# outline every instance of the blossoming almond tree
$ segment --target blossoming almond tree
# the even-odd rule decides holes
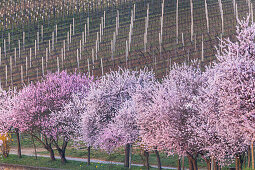
[[[67,144],[70,139],[70,135],[72,135],[76,129],[66,128],[72,124],[73,128],[76,124],[77,118],[74,116],[70,118],[67,117],[74,113],[74,115],[78,113],[74,112],[71,112],[69,108],[73,104],[67,105],[72,99],[72,94],[78,92],[82,92],[87,93],[88,87],[92,80],[85,75],[74,73],[69,75],[65,70],[60,73],[50,73],[43,78],[42,82],[37,82],[36,84],[32,84],[22,89],[18,96],[17,100],[17,104],[14,108],[15,120],[15,127],[19,129],[22,132],[27,132],[40,142],[50,153],[52,160],[55,160],[54,153],[52,147],[52,143],[56,146],[61,158],[62,162],[66,162],[65,155],[65,151]],[[44,137],[44,140],[42,140],[37,136],[40,132]],[[62,139],[62,146],[60,147],[59,141]],[[67,129],[62,130],[63,128]],[[64,115],[57,115],[62,114]]]
[[[208,74],[208,86],[204,90],[205,94],[204,101],[201,105],[201,112],[203,112],[207,118],[210,125],[209,130],[206,131],[214,132],[214,140],[210,141],[207,148],[210,154],[223,163],[227,160],[223,159],[227,156],[231,158],[236,157],[236,168],[241,167],[244,153],[247,149],[247,144],[253,144],[254,140],[254,132],[255,127],[254,120],[254,116],[255,74],[255,44],[254,40],[255,36],[255,24],[253,23],[249,27],[249,16],[246,20],[240,21],[237,30],[236,42],[233,42],[228,39],[222,42],[224,51],[221,54],[218,50],[217,60],[210,69],[207,70],[205,74]]]
[[[117,71],[113,71],[105,75],[98,80],[92,87],[86,98],[86,110],[83,116],[82,122],[83,134],[83,138],[84,142],[90,146],[101,147],[110,151],[117,147],[121,145],[126,145],[125,167],[129,167],[129,160],[130,144],[134,142],[137,138],[137,131],[135,113],[133,109],[134,107],[132,103],[132,96],[136,91],[138,86],[146,86],[146,84],[153,82],[155,79],[153,73],[145,70],[136,71],[124,70],[120,69]],[[113,131],[114,129],[118,129],[118,131]],[[127,127],[129,125],[132,127]]]
[[[167,151],[169,155],[175,153],[179,155],[184,155],[188,156],[190,169],[197,169],[196,160],[199,154],[203,153],[203,142],[197,137],[198,135],[193,126],[198,126],[200,119],[198,118],[196,123],[190,123],[190,120],[198,115],[198,107],[196,103],[199,93],[198,89],[203,83],[202,74],[197,63],[195,62],[190,66],[184,64],[180,66],[175,65],[168,75],[163,79],[161,84],[159,83],[156,85],[155,90],[148,91],[137,97],[136,102],[137,102],[139,115],[138,122],[140,129],[140,134],[142,142],[145,146],[153,147],[157,147],[158,150]]]
[[[17,94],[17,91],[15,90],[10,90],[6,91],[2,89],[0,89],[0,130],[2,134],[5,133],[10,132],[8,131],[13,130],[13,124],[15,120],[14,118],[13,120],[13,114],[12,110],[15,105],[15,98]],[[21,147],[20,142],[19,133],[18,129],[14,129],[15,132],[17,137],[18,151],[18,157],[21,158]]]

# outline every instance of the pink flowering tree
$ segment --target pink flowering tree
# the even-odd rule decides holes
[[[15,95],[14,91],[8,90],[10,91],[6,91],[0,88],[0,129],[1,133],[4,133],[10,131],[12,127],[12,109],[14,105],[14,95]]]
[[[145,86],[155,80],[153,73],[145,70],[136,71],[124,70],[120,69],[117,71],[113,71],[105,75],[98,80],[92,87],[85,101],[86,106],[86,110],[83,116],[82,123],[83,137],[83,141],[89,146],[99,147],[107,150],[112,151],[116,148],[125,144],[126,150],[125,166],[129,166],[129,160],[130,144],[134,143],[137,139],[138,135],[138,131],[136,123],[136,114],[134,110],[134,106],[132,102],[132,96],[137,90],[138,86]],[[114,130],[119,129],[116,131]]]
[[[1,133],[5,133],[10,131],[13,130],[15,131],[17,139],[18,151],[18,157],[21,158],[21,147],[20,143],[19,132],[17,128],[13,129],[13,124],[15,120],[14,118],[13,120],[13,113],[12,111],[15,106],[16,101],[15,99],[17,95],[17,94],[16,90],[10,90],[6,91],[2,89],[0,89],[0,129]]]
[[[203,146],[204,142],[197,137],[199,132],[194,130],[194,126],[199,126],[200,119],[199,116],[197,101],[199,98],[199,89],[203,84],[203,77],[198,64],[195,62],[190,66],[184,64],[180,66],[175,65],[168,75],[162,80],[162,83],[158,83],[153,90],[146,89],[136,96],[137,109],[139,117],[138,120],[138,124],[140,129],[141,143],[151,148],[157,148],[158,150],[165,151],[169,154],[175,154],[188,156],[190,169],[197,169],[196,161],[199,154],[204,154]],[[197,117],[197,119],[193,118]]]
[[[22,132],[27,132],[40,142],[50,153],[52,160],[55,160],[54,153],[51,145],[55,145],[60,155],[62,162],[66,162],[65,155],[65,150],[68,142],[75,133],[77,129],[72,129],[72,127],[76,126],[78,119],[76,114],[80,114],[75,111],[71,110],[72,104],[72,94],[78,92],[87,93],[89,85],[93,80],[85,75],[75,73],[69,74],[64,71],[60,73],[50,73],[45,76],[42,81],[35,84],[31,84],[21,90],[16,100],[17,104],[14,108],[15,122],[14,127],[18,128]],[[38,134],[42,134],[44,139],[42,141]]]
[[[213,65],[212,68],[208,69],[206,74],[209,74],[208,79],[208,85],[204,90],[204,95],[201,111],[207,118],[209,126],[209,130],[215,134],[213,140],[208,141],[208,146],[207,148],[210,154],[223,163],[227,160],[223,158],[232,158],[236,157],[237,162],[241,162],[235,166],[242,167],[242,159],[247,148],[247,144],[253,144],[254,140],[255,119],[254,118],[255,114],[254,109],[255,69],[255,44],[254,40],[255,36],[255,24],[249,25],[249,17],[245,20],[239,21],[239,25],[237,28],[236,42],[233,42],[227,39],[223,42],[223,50],[222,54],[218,49],[217,60]]]

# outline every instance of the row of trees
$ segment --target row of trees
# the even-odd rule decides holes
[[[190,169],[197,170],[197,159],[200,155],[207,163],[209,170],[212,162],[224,165],[236,159],[236,168],[241,170],[246,151],[253,152],[255,116],[255,23],[249,24],[249,16],[247,20],[238,22],[236,41],[224,40],[216,56],[217,60],[202,70],[199,61],[194,61],[190,64],[174,65],[167,76],[160,80],[156,80],[153,72],[147,70],[133,71],[126,69],[121,69],[106,74],[96,80],[83,74],[77,73],[69,74],[64,71],[60,73],[49,73],[39,82],[26,86],[18,92],[11,90],[7,91],[1,90],[0,105],[0,126],[2,133],[13,129],[17,132],[27,133],[40,142],[50,153],[51,159],[55,160],[54,152],[52,148],[55,145],[63,163],[66,162],[65,153],[67,145],[70,140],[84,143],[88,148],[89,154],[91,147],[100,148],[111,152],[124,145],[126,154],[125,163],[126,167],[130,165],[129,155],[132,144],[139,144],[144,150],[148,166],[149,151],[155,151],[158,158],[158,164],[161,169],[159,152],[164,152],[170,155],[188,156]],[[250,156],[247,162],[250,166]],[[254,169],[254,160],[252,164]],[[38,135],[42,135],[43,139]]]

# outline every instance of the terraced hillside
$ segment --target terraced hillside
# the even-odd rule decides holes
[[[44,6],[38,7],[31,4],[15,11],[13,5],[16,1],[9,4],[11,9],[4,11],[4,7],[0,5],[2,21],[1,30],[1,39],[0,44],[1,50],[0,79],[2,88],[16,87],[19,88],[24,84],[34,81],[39,80],[41,76],[49,71],[55,72],[56,71],[66,69],[71,72],[77,69],[82,72],[89,72],[90,75],[99,76],[111,70],[115,70],[119,67],[127,67],[133,69],[140,69],[146,66],[150,69],[154,69],[157,77],[160,78],[165,74],[174,62],[188,62],[193,59],[202,59],[202,65],[206,64],[214,59],[215,51],[215,45],[219,44],[218,37],[233,37],[235,32],[236,18],[236,14],[240,18],[244,17],[249,12],[253,14],[251,4],[255,1],[239,0],[234,1],[230,0],[215,1],[217,0],[207,0],[209,29],[208,33],[205,5],[205,0],[178,0],[178,38],[176,24],[177,4],[176,0],[156,0],[122,1],[115,3],[109,1],[94,4],[79,0],[74,3],[67,1],[57,1],[52,4],[45,3]],[[222,22],[220,6],[220,1],[222,5],[224,30],[222,34]],[[11,13],[9,20],[7,13]],[[24,4],[30,2],[25,0]],[[193,29],[191,27],[193,19]],[[193,36],[190,35],[193,30]],[[236,8],[234,11],[234,4]]]

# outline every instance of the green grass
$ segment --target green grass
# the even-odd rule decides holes
[[[109,154],[105,151],[92,149],[91,152],[91,159],[97,159],[109,161],[124,162],[125,155],[124,152],[124,148],[120,148],[120,149],[113,153]],[[178,156],[177,155],[173,156],[167,156],[166,154],[162,153],[160,155],[162,166],[177,167]],[[87,158],[87,149],[85,148],[78,149],[72,148],[70,148],[66,150],[66,156],[72,157]],[[140,153],[140,149],[136,148],[138,149],[133,149],[132,154],[132,163],[143,164],[142,157],[141,159]],[[155,154],[151,152],[149,158],[149,163],[152,165],[157,165],[157,161],[156,156]],[[201,159],[199,157],[198,162],[198,167],[206,167],[206,163]],[[188,168],[188,160],[186,157],[184,166]],[[41,154],[48,154],[47,150],[44,152],[38,152]],[[58,154],[56,150],[55,149],[55,153]]]
[[[97,159],[109,161],[124,162],[125,155],[124,150],[124,148],[121,148],[110,154],[105,151],[101,150],[91,149],[91,159]],[[66,151],[66,156],[73,157],[83,158],[87,158],[87,153],[88,155],[87,149],[86,147],[78,148],[72,148],[68,147]],[[162,166],[178,167],[177,166],[178,157],[177,155],[173,156],[167,156],[166,154],[162,153],[160,155]],[[138,148],[133,147],[132,150],[132,163],[143,164],[142,158],[140,154],[140,149]],[[24,148],[31,148],[33,145],[32,141],[30,136],[26,134],[22,134],[21,137],[21,147]],[[157,165],[157,161],[155,153],[150,152],[149,161],[151,165]],[[11,145],[12,149],[13,148],[17,147],[17,143],[16,136],[14,133],[12,136],[13,141]],[[203,159],[199,158],[198,161],[198,167],[206,167],[206,163]],[[37,148],[42,148],[42,146],[38,141],[34,140]],[[184,165],[188,168],[188,161],[186,157],[184,163]],[[38,152],[38,154],[50,154],[46,151],[42,152]],[[58,154],[57,150],[53,150],[55,151],[55,155],[59,155]],[[70,142],[68,146],[71,146]]]
[[[10,155],[6,158],[0,158],[0,163],[14,164],[31,166],[38,167],[58,168],[61,169],[79,170],[83,169],[94,170],[124,170],[128,168],[124,168],[123,165],[105,164],[95,163],[91,163],[91,165],[89,167],[86,163],[77,161],[69,161],[65,164],[62,164],[60,160],[52,161],[49,160],[49,158],[44,158],[40,157],[37,159],[35,159],[35,157],[26,156],[22,156],[22,158],[19,158],[15,155]],[[144,167],[134,167],[134,166],[130,169],[134,170],[138,170],[147,169]],[[156,168],[152,168],[150,169],[154,169]]]

